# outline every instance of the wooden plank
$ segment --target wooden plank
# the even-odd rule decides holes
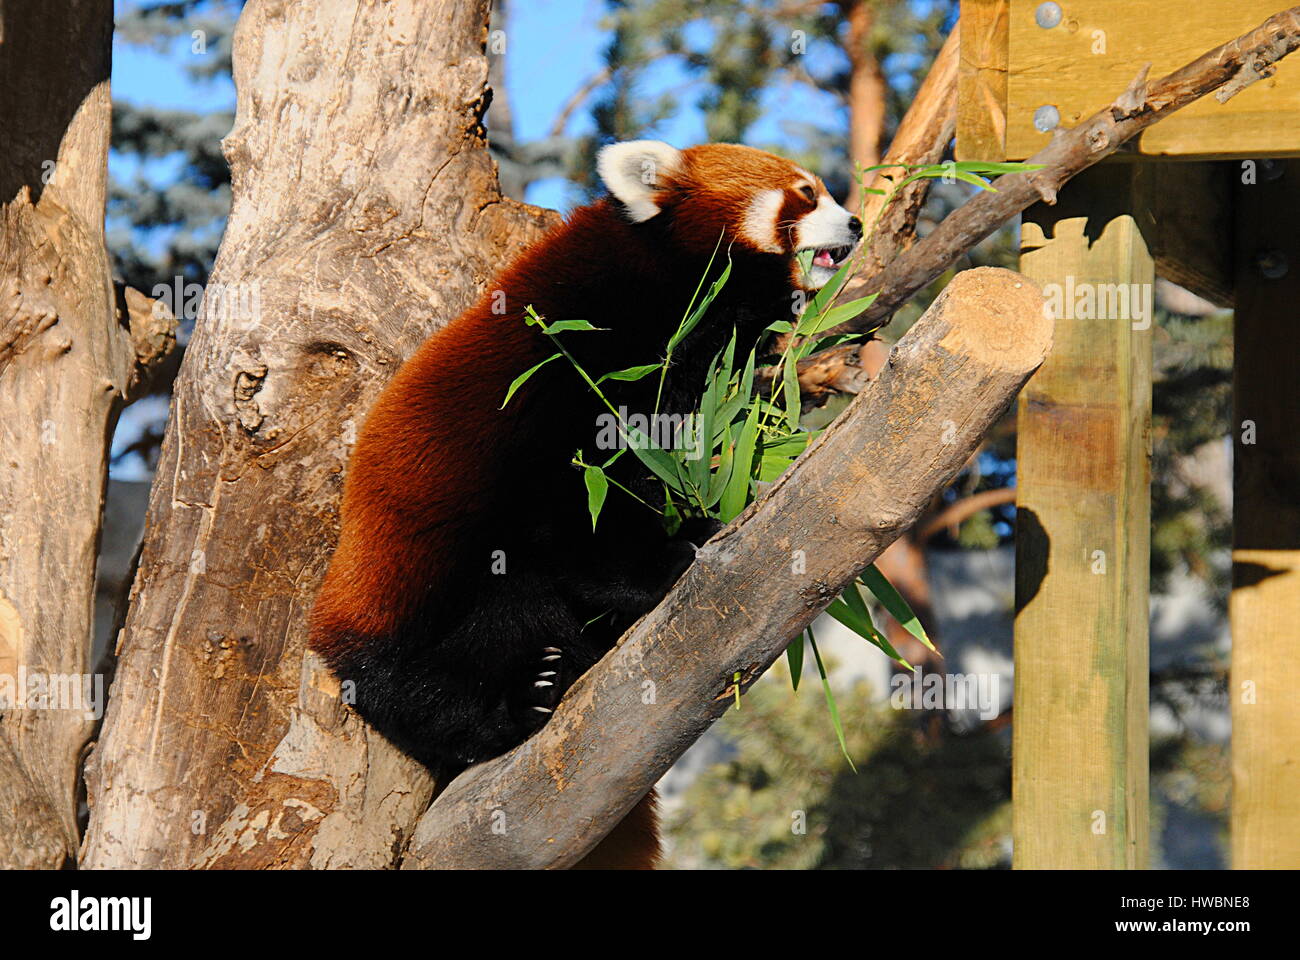
[[[1156,274],[1176,283],[1219,306],[1232,307],[1235,282],[1233,200],[1233,186],[1242,176],[1242,161],[1195,161],[1160,163],[1139,161],[1136,217],[1156,263]]]
[[[1273,180],[1262,170],[1257,183],[1237,187],[1238,304],[1235,329],[1233,587],[1229,609],[1233,644],[1230,689],[1233,727],[1232,862],[1235,868],[1299,868],[1300,862],[1300,661],[1296,656],[1300,630],[1300,398],[1296,370],[1296,306],[1300,301],[1300,236],[1294,227],[1300,215],[1300,161],[1280,164],[1281,176]],[[1270,276],[1279,262],[1287,265],[1283,276]]]
[[[1014,863],[1017,868],[1142,868],[1148,860],[1148,637],[1150,385],[1151,325],[1118,303],[1121,288],[1149,304],[1153,298],[1154,266],[1132,210],[1136,164],[1096,167],[1067,184],[1055,208],[1039,204],[1025,213],[1020,267],[1055,299],[1057,321],[1053,352],[1019,399],[1014,734],[1013,739]]]
[[[961,160],[1003,160],[1006,151],[1005,142],[1007,91],[1007,35],[1009,19],[1009,0],[960,0],[960,37],[956,155]]]
[[[1058,108],[1061,124],[1069,128],[1107,104],[1131,82],[1145,62],[1150,62],[1152,78],[1179,68],[1214,47],[1253,28],[1288,5],[1278,0],[1203,0],[1190,7],[1185,0],[1060,0],[1061,23],[1047,30],[1036,22],[1039,0],[1009,0],[1006,154],[1021,160],[1045,146],[1051,134],[1034,128],[1034,111],[1047,104]],[[1300,61],[1293,58],[1281,62],[1274,76],[1249,87],[1224,104],[1208,96],[1158,123],[1141,135],[1136,148],[1142,154],[1210,157],[1295,155],[1300,153]]]

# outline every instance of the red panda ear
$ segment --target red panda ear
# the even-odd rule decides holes
[[[655,198],[667,185],[670,178],[681,169],[681,151],[661,141],[642,140],[611,144],[601,149],[597,156],[597,172],[612,195],[621,202],[634,222],[642,222],[656,215],[661,210]]]

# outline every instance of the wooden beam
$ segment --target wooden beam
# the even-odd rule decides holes
[[[1003,160],[1006,153],[1007,59],[1009,0],[961,0],[962,31],[959,58],[956,156],[960,160]]]
[[[1257,169],[1256,183],[1237,186],[1237,297],[1234,381],[1234,484],[1233,587],[1229,609],[1233,644],[1230,688],[1233,728],[1232,863],[1235,868],[1300,868],[1300,664],[1295,653],[1300,618],[1300,393],[1297,389],[1295,316],[1300,297],[1300,238],[1294,225],[1300,216],[1300,161]]]
[[[1155,261],[1157,275],[1174,282],[1217,305],[1231,308],[1235,283],[1233,201],[1233,185],[1240,176],[1240,161],[1198,161],[1159,163],[1139,161],[1140,189],[1135,197],[1137,220]]]
[[[1014,865],[1019,868],[1145,868],[1148,855],[1148,666],[1150,318],[1140,307],[1153,301],[1154,264],[1132,211],[1134,165],[1096,167],[1067,184],[1054,208],[1039,204],[1026,211],[1022,232],[1022,270],[1043,285],[1058,314],[1053,352],[1019,400],[1013,788]]]
[[[1051,132],[1035,126],[1035,111],[1047,106],[1056,108],[1062,126],[1073,127],[1123,90],[1144,63],[1151,63],[1151,77],[1164,75],[1207,50],[1242,33],[1287,6],[1282,0],[1202,0],[1191,6],[1184,0],[1059,0],[1060,20],[1050,27],[1040,25],[1039,0],[1010,0],[1006,92],[1006,156],[1021,160],[1049,143]],[[1142,155],[1237,157],[1297,154],[1300,150],[1300,62],[1282,62],[1274,74],[1243,89],[1224,104],[1209,97],[1142,133],[1134,145]]]

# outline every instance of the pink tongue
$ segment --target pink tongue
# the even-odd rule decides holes
[[[826,267],[834,267],[834,261],[829,250],[818,250],[812,262],[814,265]]]

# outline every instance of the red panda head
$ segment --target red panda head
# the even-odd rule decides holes
[[[708,144],[679,150],[663,142],[646,140],[617,143],[604,147],[597,156],[597,170],[602,180],[633,222],[644,222],[663,214],[671,221],[674,240],[693,255],[709,256],[722,236],[724,247],[785,257],[794,286],[816,290],[828,282],[861,239],[862,222],[830,197],[821,179],[786,159],[751,147],[729,144]],[[796,256],[802,251],[812,251],[812,265],[805,273]]]

